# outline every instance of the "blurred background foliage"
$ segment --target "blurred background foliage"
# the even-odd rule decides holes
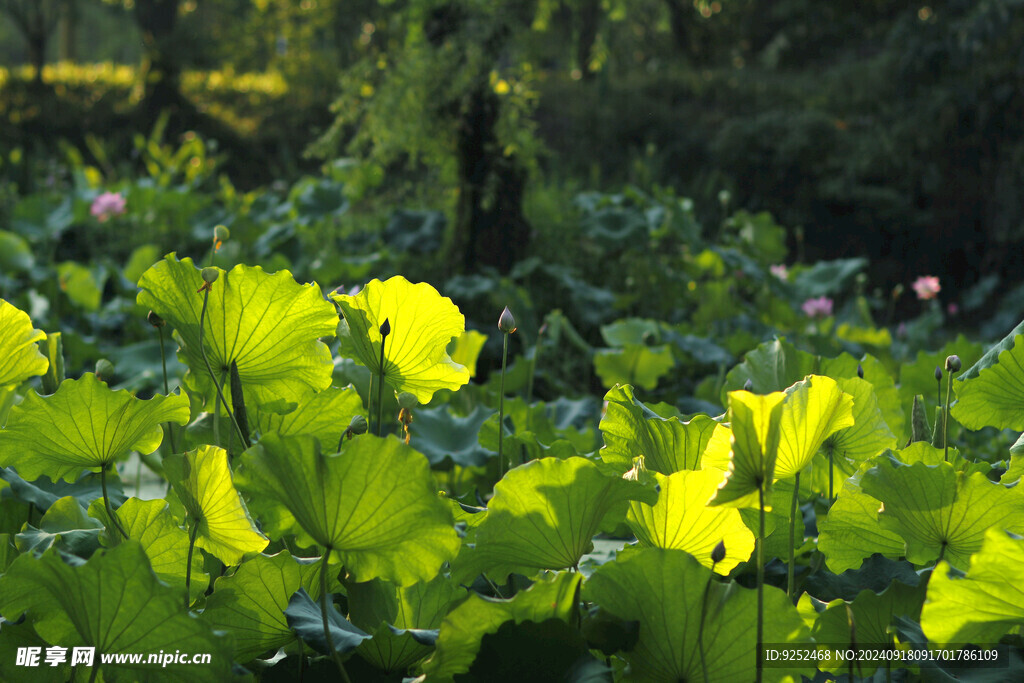
[[[467,277],[488,268],[514,279],[532,255],[565,268],[564,277],[622,277],[621,303],[655,295],[663,283],[652,276],[660,257],[626,251],[612,269],[592,262],[594,238],[629,235],[627,210],[672,207],[693,221],[681,244],[726,233],[738,207],[784,226],[785,250],[800,262],[869,256],[868,274],[885,299],[893,286],[925,273],[939,275],[947,291],[1020,280],[1017,264],[1024,235],[1024,23],[1023,0],[940,0],[914,3],[868,0],[358,0],[0,0],[0,229],[19,219],[25,198],[77,189],[80,202],[104,188],[140,182],[197,196],[165,206],[190,207],[244,222],[251,212],[293,211],[303,200],[334,218],[299,226],[343,258],[359,258],[366,275],[387,264],[423,278]],[[201,214],[166,218],[158,213],[141,222],[164,232],[138,236],[144,243],[208,228]],[[398,250],[409,257],[372,256],[389,228],[393,239],[419,234],[428,250]],[[586,233],[596,208],[585,193],[601,191],[619,223]],[[413,230],[397,210],[434,217]],[[583,239],[580,249],[563,249],[567,237]]]

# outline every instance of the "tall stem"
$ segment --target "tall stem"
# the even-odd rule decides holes
[[[321,562],[320,581],[321,592],[320,599],[321,603],[322,623],[325,637],[330,653],[338,668],[342,678],[345,683],[351,683],[351,682],[338,653],[334,646],[333,639],[330,631],[328,619],[328,603],[327,582],[328,560],[330,553],[330,548],[325,548],[324,554]]]
[[[714,577],[714,568],[718,563],[713,561],[711,572],[706,584],[702,598],[700,624],[698,632],[698,648],[701,661],[701,667],[705,683],[707,683],[708,679],[705,658],[705,653],[703,643],[703,632],[706,614],[707,602],[711,584]]]
[[[504,332],[503,336],[504,340],[503,348],[502,367],[500,380],[499,401],[498,445],[499,471],[499,479],[503,477],[504,471],[503,446],[504,437],[503,430],[503,413],[504,391],[504,383],[507,359],[508,341],[509,334]],[[529,413],[529,404],[526,411]]]
[[[235,420],[234,415],[231,409],[224,398],[220,384],[217,380],[207,356],[203,342],[205,317],[208,305],[210,287],[206,286],[204,290],[204,299],[200,317],[199,330],[199,346],[201,354],[211,379],[216,387],[218,401],[223,404],[242,442],[245,443],[245,437],[242,433],[241,429]],[[217,415],[215,412],[215,426],[216,424]]]
[[[111,519],[115,527],[126,540],[130,537],[126,533],[110,504],[106,483],[106,473],[107,467],[105,464],[101,469],[101,485],[105,508],[108,515]]]
[[[787,594],[791,599],[794,594],[794,588],[795,582],[794,577],[795,551],[794,532],[795,534],[796,515],[798,508],[798,500],[800,480],[800,473],[798,472],[795,477],[795,485],[793,495],[791,500],[788,551],[787,590]]]
[[[756,640],[756,683],[761,683],[763,670],[762,654],[763,636],[763,597],[764,565],[765,519],[764,482],[760,482],[758,490],[759,496],[759,535],[757,543],[757,576],[756,580],[757,596],[757,617]]]
[[[158,332],[163,374],[163,382],[165,395],[169,395],[169,387],[165,348],[162,328],[157,328]],[[173,423],[167,422],[168,436],[172,453],[176,453],[177,449],[175,443],[175,439]]]
[[[190,605],[190,582],[194,549],[199,526],[199,520],[193,520],[193,525],[191,530],[187,560],[185,586],[185,608],[187,612]]]
[[[949,406],[951,390],[952,372],[948,372],[947,387],[945,406],[943,412],[943,430],[944,452],[944,461],[948,463],[948,426]]]

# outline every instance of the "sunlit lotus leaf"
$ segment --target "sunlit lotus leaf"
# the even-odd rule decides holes
[[[660,378],[670,371],[676,365],[671,349],[667,344],[652,346],[629,343],[622,348],[602,349],[595,351],[593,359],[595,370],[605,387],[613,387],[619,384],[636,385],[648,390],[655,389]]]
[[[376,376],[381,375],[381,327],[386,320],[390,331],[384,340],[383,379],[397,391],[413,393],[420,403],[427,403],[438,389],[456,390],[469,381],[470,373],[467,368],[454,362],[445,351],[451,340],[463,334],[465,327],[464,317],[454,303],[427,283],[412,284],[402,276],[395,276],[384,282],[374,279],[365,286],[358,295],[332,294],[332,298],[342,310],[345,322],[339,329],[343,355],[349,356],[368,368]]]
[[[776,339],[769,342],[765,342],[746,354],[743,362],[735,366],[727,374],[721,394],[722,404],[726,406],[729,392],[743,388],[748,379],[751,383],[751,391],[760,394],[782,391],[808,375],[817,372],[819,360],[816,356],[800,350],[784,339]]]
[[[201,446],[195,450],[165,457],[163,461],[164,472],[188,513],[188,525],[198,524],[196,545],[208,551],[228,566],[238,565],[247,553],[260,553],[270,542],[255,526],[242,499],[233,484],[226,450],[213,446]]]
[[[184,610],[180,592],[160,582],[150,568],[146,555],[137,541],[129,540],[111,549],[98,551],[84,564],[69,564],[52,549],[39,558],[26,554],[18,557],[0,580],[0,611],[7,620],[17,620],[24,612],[39,635],[50,644],[68,648],[83,646],[95,648],[95,666],[100,666],[100,654],[176,652],[212,654],[210,664],[155,666],[151,663],[102,665],[103,680],[148,683],[208,681],[214,683],[229,680],[231,657],[229,642]]]
[[[3,333],[0,337],[0,385],[17,384],[30,377],[45,373],[49,365],[47,358],[40,352],[37,342],[45,340],[46,333],[33,327],[29,315],[0,298],[0,329]]]
[[[113,391],[89,372],[78,380],[65,380],[54,394],[44,397],[29,391],[22,403],[11,410],[6,427],[0,431],[0,466],[13,466],[24,479],[31,481],[45,474],[55,480],[61,477],[72,482],[84,468],[102,468],[127,455],[132,449],[147,455],[157,449],[163,438],[162,422],[186,424],[190,415],[188,396],[183,395],[157,396],[147,400],[137,399],[125,390]]]
[[[764,395],[757,395],[747,391],[729,392],[729,420],[732,432],[732,452],[727,476],[710,504],[715,505],[725,504],[735,507],[753,507],[759,504],[759,490],[764,492],[767,507],[774,473],[779,441],[781,414],[786,396],[782,391]]]
[[[250,422],[256,426],[261,434],[276,432],[281,435],[291,435],[304,434],[316,437],[326,450],[334,450],[341,436],[354,416],[365,413],[362,407],[362,401],[356,390],[350,386],[345,388],[331,387],[299,402],[294,410],[283,415],[262,409],[258,406],[251,408],[247,406]]]
[[[818,549],[824,554],[828,568],[837,575],[849,569],[858,569],[865,559],[876,553],[895,559],[904,555],[905,545],[901,535],[880,526],[878,519],[880,502],[862,491],[858,483],[851,478],[837,488],[839,494],[824,519],[819,518],[818,525],[819,532]]]
[[[788,391],[780,419],[778,452],[775,467],[774,477],[781,479],[796,475],[808,465],[827,437],[841,429],[853,426],[853,397],[843,392],[835,381],[828,377],[812,375],[797,383]]]
[[[954,382],[957,399],[951,409],[951,416],[969,429],[980,429],[986,426],[993,426],[1002,429],[1024,430],[1024,335],[1017,335],[1013,340],[1013,346],[1000,352],[995,359],[987,355],[965,374],[963,381]],[[972,377],[967,373],[975,373]]]
[[[231,271],[222,271],[210,290],[203,340],[209,362],[215,374],[226,374],[232,362],[236,362],[247,405],[255,406],[280,399],[296,402],[331,385],[333,366],[329,349],[318,338],[334,336],[337,324],[337,313],[314,284],[299,285],[287,270],[269,274],[257,266],[236,265]],[[199,327],[204,295],[196,292],[204,285],[199,270],[188,257],[179,261],[172,253],[145,272],[139,280],[138,305],[155,311],[174,327],[180,344],[179,357],[190,368],[187,378],[188,383],[199,388],[209,402],[216,394],[199,347]],[[230,402],[230,392],[225,391],[225,399]]]
[[[308,436],[282,437],[272,432],[241,456],[241,468],[235,478],[238,487],[253,494],[249,504],[258,509],[264,531],[274,537],[292,533],[303,548],[316,544],[332,549],[356,582],[380,577],[404,586],[434,578],[444,562],[453,558],[461,545],[447,504],[438,495],[426,458],[392,436],[385,439],[366,434],[343,444],[340,454],[323,455],[318,441]]]
[[[715,468],[697,471],[680,471],[668,476],[654,473],[660,488],[657,502],[653,506],[631,500],[627,523],[642,545],[682,550],[697,558],[702,565],[710,569],[713,565],[718,573],[726,575],[739,564],[749,559],[754,549],[754,536],[744,523],[737,509],[725,507],[707,507],[706,503],[715,493],[725,474]],[[714,565],[710,555],[719,542],[723,542],[726,549],[725,559]]]

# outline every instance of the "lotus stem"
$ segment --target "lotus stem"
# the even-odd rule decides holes
[[[185,608],[188,612],[190,605],[190,584],[192,565],[192,561],[196,539],[199,527],[199,520],[193,520],[193,525],[190,533],[189,548],[187,558],[185,585]]]
[[[108,515],[111,519],[114,525],[126,541],[129,537],[117,518],[116,514],[110,504],[106,481],[106,475],[107,465],[101,466],[101,485],[105,508]]]
[[[787,589],[787,594],[791,599],[794,595],[795,579],[795,573],[794,569],[795,559],[795,548],[794,535],[796,527],[796,516],[798,508],[798,503],[800,479],[800,474],[798,471],[795,476],[795,482],[793,495],[791,499],[788,550]]]
[[[221,404],[223,404],[242,442],[245,443],[245,437],[242,433],[241,429],[235,419],[232,411],[223,395],[220,384],[217,380],[207,356],[203,342],[205,317],[208,305],[208,301],[210,289],[210,283],[206,283],[203,288],[204,294],[203,306],[201,311],[199,327],[199,346],[204,363],[217,392],[217,398]],[[216,410],[214,417],[215,430],[216,430],[218,410]]]
[[[707,603],[711,584],[714,577],[714,570],[718,563],[725,555],[725,546],[723,541],[720,541],[711,554],[712,563],[711,574],[708,578],[702,598],[700,623],[698,633],[698,649],[701,661],[701,667],[705,683],[708,681],[703,642],[703,632],[706,615]]]
[[[327,581],[328,561],[330,553],[330,547],[326,548],[321,562],[320,581],[321,593],[320,597],[323,629],[328,648],[333,659],[340,672],[342,678],[345,683],[352,683],[346,671],[339,655],[334,646],[333,639],[329,628],[328,615],[328,604]]]
[[[949,355],[944,363],[948,374],[945,407],[943,416],[944,461],[948,462],[948,425],[949,407],[951,392],[952,375],[961,370],[961,361],[957,355]]]
[[[160,348],[163,376],[163,383],[165,395],[169,395],[169,386],[163,330],[162,326],[157,328]],[[173,423],[167,422],[168,437],[172,453],[176,453],[177,451],[173,426]]]
[[[532,430],[532,411],[528,410],[532,402],[534,381],[537,363],[541,348],[541,339],[548,325],[545,322],[539,330],[537,338],[535,343],[533,356],[530,360],[530,369],[528,374],[526,394],[527,416],[527,420],[526,427],[527,431]]]
[[[759,501],[759,534],[757,544],[757,572],[756,576],[757,604],[756,647],[755,653],[756,659],[756,683],[762,683],[763,663],[761,658],[763,641],[763,594],[764,572],[764,550],[766,517],[765,512],[764,489],[764,481],[758,485]]]
[[[385,345],[386,339],[391,330],[389,320],[385,319],[379,329],[381,336],[380,358],[379,363],[380,370],[379,375],[378,399],[377,406],[377,436],[383,436],[382,416],[383,406],[383,395],[385,375]]]
[[[498,441],[499,479],[503,477],[504,473],[503,444],[504,439],[503,428],[504,383],[507,361],[508,339],[509,335],[507,333],[503,335],[504,341],[503,348],[502,367],[500,381],[499,402]],[[530,407],[527,407],[528,412]]]

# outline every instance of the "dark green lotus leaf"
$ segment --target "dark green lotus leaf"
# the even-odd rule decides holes
[[[841,574],[836,574],[826,569],[822,569],[806,577],[802,585],[807,592],[816,599],[828,602],[837,599],[852,601],[866,588],[878,593],[884,591],[894,580],[906,585],[914,586],[921,583],[921,576],[917,574],[912,564],[903,560],[892,560],[879,554],[875,554],[866,559],[859,569],[845,571]]]
[[[227,631],[233,638],[235,660],[244,663],[292,642],[297,638],[284,615],[291,598],[301,587],[316,600],[319,596],[319,562],[300,562],[286,551],[271,556],[260,554],[241,564],[234,573],[217,579],[213,593],[209,597],[200,619],[214,628]]]
[[[291,598],[284,612],[288,625],[304,641],[323,653],[327,653],[329,649],[324,632],[321,607],[309,595],[304,588],[300,588]],[[354,650],[371,636],[355,626],[341,615],[333,605],[328,604],[328,624],[334,649],[342,655]]]
[[[753,507],[759,505],[759,490],[765,493],[765,506],[769,505],[771,488],[780,437],[780,422],[786,395],[782,392],[759,395],[746,391],[729,391],[729,421],[731,425],[731,453],[728,474],[715,496],[708,504],[715,505],[728,505],[734,507]]]
[[[589,653],[586,641],[575,624],[571,625],[560,619],[552,618],[541,622],[527,621],[521,623],[507,622],[501,625],[497,631],[483,636],[476,659],[468,672],[457,676],[458,683],[519,683],[523,681],[556,680],[568,683],[613,683],[612,670]]]
[[[31,551],[41,553],[55,545],[60,549],[80,557],[88,557],[99,545],[99,535],[103,528],[103,523],[88,516],[78,501],[74,497],[68,496],[56,501],[47,511],[39,522],[38,527],[27,525],[16,537],[17,549],[24,554]]]
[[[874,393],[880,410],[890,431],[896,436],[899,443],[905,443],[909,435],[905,404],[890,372],[882,362],[867,353],[858,360],[846,352],[835,358],[821,359],[819,373],[838,380],[858,377],[858,367],[864,372],[864,379],[874,387]]]
[[[259,509],[264,531],[273,535],[295,534],[302,547],[318,544],[335,551],[354,580],[365,581],[380,577],[404,586],[435,577],[443,563],[453,558],[461,545],[447,503],[438,497],[427,459],[392,436],[385,439],[366,434],[345,443],[338,455],[323,455],[316,440],[307,436],[282,437],[272,432],[241,456],[242,467],[235,480],[238,486],[254,495],[250,504]]]
[[[973,379],[979,376],[981,370],[991,367],[998,362],[998,358],[1004,351],[1009,350],[1015,345],[1017,336],[1024,334],[1024,320],[1006,334],[1002,340],[988,349],[978,361],[963,372],[959,379],[965,381]]]
[[[10,486],[3,495],[10,496],[16,500],[33,504],[39,510],[44,512],[59,499],[69,495],[75,497],[83,507],[89,506],[93,501],[102,495],[100,474],[92,472],[83,472],[75,482],[68,482],[61,479],[53,481],[44,475],[30,482],[25,481],[12,468],[0,468],[0,478]],[[117,477],[108,476],[107,489],[111,505],[116,507],[125,501],[122,483]]]
[[[997,526],[986,531],[981,550],[972,557],[965,576],[957,579],[950,570],[950,564],[944,561],[937,563],[927,587],[927,601],[921,613],[921,626],[930,641],[940,645],[952,643],[973,643],[981,645],[998,642],[1003,635],[1024,625],[1024,539],[1012,537]]]
[[[661,326],[658,321],[650,319],[632,318],[625,318],[606,325],[602,325],[600,329],[602,337],[608,346],[621,348],[631,344],[661,343]]]
[[[728,372],[720,396],[722,405],[727,405],[729,391],[742,389],[748,380],[752,382],[751,391],[758,394],[765,394],[784,390],[807,375],[817,373],[819,361],[816,356],[800,350],[782,338],[763,343],[746,354],[744,361]]]
[[[478,443],[482,424],[495,412],[485,406],[476,406],[472,412],[465,416],[453,415],[449,405],[443,405],[436,408],[415,410],[410,444],[427,457],[433,467],[450,470],[453,464],[465,467],[475,467],[484,465],[493,454]]]
[[[605,444],[599,453],[602,460],[623,472],[631,468],[636,457],[644,455],[646,468],[668,475],[681,470],[696,470],[702,467],[701,456],[707,446],[718,423],[704,415],[698,415],[686,423],[677,418],[663,419],[635,398],[633,388],[627,385],[615,387],[606,393],[607,409],[600,425]]]
[[[637,500],[654,503],[657,497],[655,490],[638,482],[604,475],[595,464],[584,458],[572,457],[565,460],[546,458],[512,469],[495,487],[495,493],[489,504],[487,517],[476,530],[476,549],[496,571],[506,568],[561,569],[574,566],[593,546],[591,540],[600,530],[610,530],[623,521],[630,501]]]
[[[1024,431],[1024,335],[1019,335],[1013,339],[1013,346],[1000,352],[996,360],[985,365],[985,358],[965,373],[963,381],[954,382],[957,399],[951,409],[951,416],[968,429],[980,429],[986,426]],[[970,372],[977,372],[976,376],[968,377]]]
[[[854,477],[843,483],[838,496],[825,518],[818,521],[818,548],[825,556],[828,569],[838,575],[847,570],[861,567],[863,560],[877,553],[892,559],[898,559],[904,555],[905,544],[900,534],[882,527],[879,523],[879,501],[861,490],[858,477]]]
[[[46,648],[50,645],[38,635],[30,622],[15,623],[7,621],[0,630],[0,681],[18,681],[27,680],[26,675],[29,670],[23,665],[17,665],[19,649],[31,647],[38,648],[40,666],[32,668],[31,683],[66,683],[72,679],[72,669],[67,663],[57,666],[44,665]],[[88,676],[92,670],[80,663],[77,667],[79,676]]]
[[[337,312],[323,297],[317,285],[298,285],[287,270],[268,275],[258,266],[237,265],[229,272],[222,271],[210,291],[203,339],[209,361],[215,373],[226,373],[232,362],[236,362],[248,407],[282,399],[297,401],[330,386],[333,366],[330,351],[320,338],[334,336],[337,324]],[[199,326],[204,296],[196,292],[204,285],[199,270],[189,258],[179,260],[171,254],[143,274],[139,282],[138,305],[155,311],[173,326],[180,343],[179,357],[190,369],[185,381],[199,389],[211,403],[216,394],[199,348]]]
[[[400,672],[429,655],[436,639],[442,621],[455,603],[466,597],[466,590],[442,574],[430,581],[403,587],[379,580],[347,585],[349,616],[353,624],[372,634],[374,638],[359,645],[358,654],[377,668],[387,672]]]
[[[258,553],[268,546],[269,540],[259,532],[251,518],[244,502],[233,484],[226,450],[213,446],[201,446],[195,450],[165,457],[163,461],[164,472],[189,515],[188,525],[198,524],[196,545],[208,551],[228,566],[238,565],[246,554]]]
[[[189,534],[178,526],[166,501],[162,499],[144,501],[137,498],[129,498],[116,512],[119,522],[130,538],[139,542],[148,557],[153,571],[160,580],[184,594],[189,542]],[[192,559],[192,569],[190,581],[190,600],[194,603],[206,590],[211,577],[205,572],[202,553],[194,553]],[[121,537],[108,517],[102,499],[97,499],[89,508],[90,515],[103,522],[107,530],[99,539],[108,548],[121,542]]]
[[[295,409],[284,414],[268,410],[266,406],[247,407],[251,423],[255,425],[261,434],[276,432],[282,435],[306,434],[318,438],[325,449],[333,450],[353,417],[365,413],[362,407],[362,401],[355,389],[350,386],[345,388],[330,387],[299,402]]]
[[[930,466],[919,462],[909,466],[891,457],[881,456],[875,466],[862,475],[861,486],[864,492],[880,501],[884,506],[878,517],[881,528],[900,534],[906,543],[906,558],[917,565],[925,564],[941,558],[960,569],[966,569],[970,556],[981,548],[986,531],[993,526],[1024,534],[1024,490],[1005,486],[991,481],[981,472],[970,473],[956,470],[953,465],[945,462]]]
[[[595,370],[605,387],[610,388],[620,384],[636,385],[648,390],[655,389],[660,378],[667,374],[675,365],[671,349],[667,344],[652,346],[640,344],[628,344],[621,348],[596,350],[593,357]]]
[[[24,612],[41,637],[50,644],[64,647],[95,646],[97,664],[101,654],[174,652],[211,653],[210,665],[169,665],[165,667],[126,663],[103,667],[104,680],[114,681],[163,683],[169,681],[219,683],[229,679],[231,656],[229,643],[183,609],[180,592],[161,583],[152,572],[140,543],[129,540],[112,549],[97,551],[85,564],[69,565],[52,549],[37,559],[30,554],[20,556],[0,580],[0,611],[6,619],[15,620]]]
[[[467,368],[454,362],[446,351],[449,342],[464,333],[465,321],[457,306],[427,283],[412,284],[402,276],[395,276],[384,282],[374,279],[365,286],[358,295],[331,294],[332,298],[342,310],[344,322],[339,331],[343,353],[371,370],[375,377],[381,374],[381,325],[388,320],[390,332],[384,345],[384,380],[398,392],[411,392],[421,404],[429,403],[435,391],[443,389],[457,390],[469,381],[470,374]]]
[[[726,575],[739,564],[748,560],[754,549],[754,536],[744,523],[738,509],[723,507],[707,507],[707,503],[715,494],[725,475],[722,471],[714,469],[693,471],[682,470],[667,477],[655,472],[656,481],[660,487],[657,501],[653,506],[632,500],[627,518],[628,525],[643,546],[680,549],[688,553],[709,568],[714,567],[718,573]],[[724,560],[712,563],[711,553],[719,542],[724,542],[727,552]]]
[[[679,550],[648,548],[598,568],[584,586],[583,597],[622,619],[639,621],[639,639],[635,648],[620,655],[630,664],[629,672],[623,680],[672,683],[679,681],[749,681],[755,679],[757,598],[754,590],[712,580],[703,621],[703,665],[698,643],[705,587],[712,578],[711,572],[691,556]],[[809,643],[809,633],[800,616],[781,590],[767,585],[764,589],[764,642]],[[765,668],[765,680],[779,680],[786,676],[813,675],[813,668],[794,669]]]
[[[14,466],[21,477],[31,481],[42,475],[74,481],[82,469],[105,468],[134,450],[147,455],[158,448],[163,438],[163,422],[187,423],[190,416],[188,397],[183,395],[156,396],[148,400],[137,399],[126,391],[112,391],[90,372],[78,380],[64,380],[55,394],[45,397],[29,391],[22,403],[11,410],[6,428],[0,431],[0,466]]]
[[[424,663],[423,669],[430,681],[453,681],[456,675],[468,672],[474,663],[485,635],[496,633],[504,623],[544,622],[550,619],[558,619],[570,623],[576,612],[581,578],[580,574],[560,573],[549,580],[541,580],[507,600],[488,599],[474,593],[445,617],[441,624],[435,651],[432,657]]]
[[[49,366],[49,362],[39,349],[38,342],[46,340],[46,333],[34,328],[28,314],[0,298],[0,329],[5,330],[0,340],[0,385],[18,384],[30,377],[44,374]]]
[[[913,363],[901,364],[899,370],[899,393],[904,406],[909,405],[916,395],[925,396],[928,415],[932,414],[934,407],[945,401],[946,382],[948,377],[944,370],[946,358],[951,355],[958,355],[962,362],[962,367],[966,369],[974,365],[983,355],[984,350],[981,344],[969,341],[961,334],[954,340],[949,342],[937,351],[930,353],[919,350]],[[943,376],[941,398],[937,395],[938,388],[934,373],[936,367],[943,368]]]

